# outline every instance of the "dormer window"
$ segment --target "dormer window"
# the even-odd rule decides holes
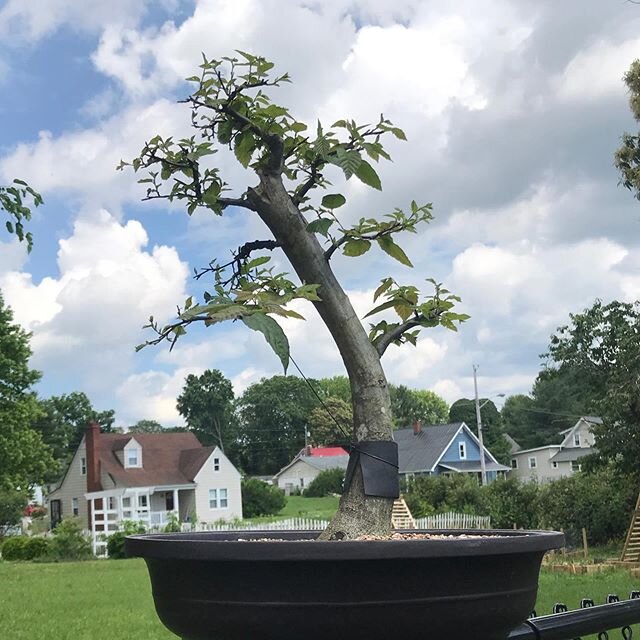
[[[216,472],[220,470],[220,459],[218,458],[213,458],[213,468]]]
[[[142,452],[140,444],[133,439],[124,447],[124,464],[125,468],[140,468],[143,466],[142,461]]]
[[[573,438],[574,442],[574,446],[580,447],[580,435],[579,433],[575,433]]]
[[[459,458],[462,460],[466,459],[466,443],[464,442],[460,442],[458,443],[459,449]]]

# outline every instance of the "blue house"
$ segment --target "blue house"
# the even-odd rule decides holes
[[[395,430],[393,436],[398,445],[400,476],[406,478],[428,475],[452,475],[458,473],[469,474],[481,479],[480,445],[477,438],[464,422],[443,425],[423,426],[417,421],[412,428]],[[485,446],[484,452],[487,481],[490,482],[510,471],[510,467],[500,464]]]

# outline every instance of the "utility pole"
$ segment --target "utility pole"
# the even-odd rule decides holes
[[[478,393],[477,374],[478,365],[473,365],[474,378],[475,400],[476,416],[477,422],[478,436],[480,447],[481,473],[481,485],[483,486],[487,485],[486,464],[484,451],[483,438],[481,416],[480,405]]]

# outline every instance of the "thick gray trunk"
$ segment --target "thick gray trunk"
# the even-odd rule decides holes
[[[386,441],[392,439],[392,430],[389,391],[378,353],[371,343],[347,296],[336,279],[315,236],[306,230],[307,222],[290,198],[278,174],[262,173],[260,187],[249,191],[248,195],[262,219],[272,232],[303,283],[320,285],[318,292],[323,301],[314,304],[336,343],[348,374],[352,392],[355,436],[356,440]],[[342,496],[337,514],[322,537],[353,538],[364,534],[385,535],[390,532],[393,500],[364,496],[360,469],[358,469],[349,490]]]

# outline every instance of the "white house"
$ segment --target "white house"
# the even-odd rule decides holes
[[[340,447],[307,447],[299,452],[294,459],[273,476],[272,484],[281,488],[288,495],[295,489],[305,490],[313,480],[323,471],[335,468],[346,470],[349,457],[347,452]]]
[[[602,420],[598,417],[584,416],[571,428],[560,433],[564,438],[560,444],[551,445],[512,452],[511,457],[512,475],[524,481],[533,481],[544,483],[569,476],[581,470],[581,458],[594,452],[594,437],[591,429],[594,424],[602,424]]]
[[[123,520],[139,521],[149,526],[161,526],[167,524],[172,513],[182,521],[212,522],[222,519],[242,518],[241,479],[239,472],[218,447],[203,447],[194,435],[188,432],[162,433],[102,434],[98,425],[92,424],[88,428],[65,473],[58,485],[47,497],[53,527],[64,517],[77,516],[85,521],[94,538],[94,551],[104,544],[104,534],[115,532]]]

